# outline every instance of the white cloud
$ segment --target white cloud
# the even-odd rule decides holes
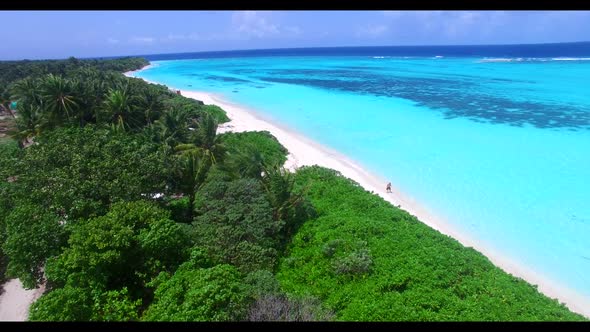
[[[130,40],[130,42],[140,44],[153,44],[155,40],[155,38],[151,37],[132,37]]]
[[[484,25],[480,25],[480,29],[482,38],[486,39],[494,36],[494,32],[506,25],[506,21],[508,17],[506,11],[495,11],[490,14],[487,21]]]
[[[408,13],[412,20],[420,23],[422,36],[431,36],[436,35],[441,41],[449,43],[470,41],[485,43],[487,39],[492,38],[497,30],[505,26],[507,17],[506,12],[502,11],[418,11]]]
[[[443,20],[444,28],[441,29],[444,34],[452,41],[456,40],[460,41],[464,39],[461,37],[470,36],[479,36],[483,30],[482,27],[485,27],[489,23],[491,12],[484,16],[482,12],[466,11],[462,11],[460,12],[455,12],[448,16]]]
[[[500,11],[409,11],[393,12],[387,11],[382,12],[391,28],[396,27],[394,31],[396,36],[405,39],[409,32],[402,27],[411,27],[411,31],[417,40],[423,38],[427,40],[438,40],[442,43],[448,43],[463,42],[467,40],[474,42],[485,41],[486,37],[491,37],[496,30],[501,27],[505,19],[505,13]]]
[[[388,26],[383,24],[378,25],[372,24],[367,25],[362,27],[358,27],[356,31],[356,36],[359,37],[363,37],[376,38],[382,35],[387,32],[388,32],[389,28]]]
[[[186,35],[178,34],[170,34],[164,39],[169,40],[182,40],[187,39],[187,37]]]
[[[189,34],[170,34],[167,36],[160,39],[163,42],[189,41],[202,41],[221,40],[225,40],[230,39],[228,35],[218,34],[217,33],[205,35],[197,33],[198,32],[194,32]]]
[[[467,28],[473,23],[475,19],[478,15],[472,12],[460,12],[456,13],[444,21],[445,27],[443,31],[447,37],[455,38],[462,34],[465,34]]]
[[[251,11],[237,11],[232,14],[230,24],[226,31],[210,32],[205,34],[196,32],[186,33],[170,33],[166,36],[156,39],[160,42],[165,43],[200,41],[233,41],[255,39],[275,38],[279,36],[282,38],[297,38],[303,34],[303,30],[299,26],[291,25],[282,25],[275,22],[271,19],[277,19],[268,11],[263,12]],[[143,37],[136,37],[131,40],[136,43],[151,44],[157,40],[153,38]]]
[[[235,12],[232,16],[232,24],[236,27],[238,32],[248,37],[255,37],[260,38],[271,35],[270,36],[279,34],[278,26],[267,21],[268,20],[256,11],[242,11],[240,12]]]
[[[239,38],[244,38],[248,39],[253,38],[262,38],[275,37],[279,35],[284,36],[297,36],[302,34],[302,29],[297,26],[284,26],[271,20],[271,12],[244,11],[233,12],[232,19],[232,25],[233,31],[237,36]]]
[[[112,38],[108,38],[107,41],[110,44],[116,44],[120,42],[118,39]]]
[[[295,36],[302,34],[302,29],[297,26],[289,26],[284,28],[284,31]]]

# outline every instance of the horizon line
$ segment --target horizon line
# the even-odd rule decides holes
[[[524,46],[543,45],[570,44],[577,44],[590,43],[590,40],[585,40],[583,41],[557,42],[527,43],[486,44],[464,44],[412,45],[389,45],[357,46],[333,46],[291,47],[264,48],[242,49],[229,49],[221,50],[199,51],[186,51],[166,53],[151,53],[120,55],[112,55],[85,57],[81,57],[69,56],[61,58],[56,58],[34,59],[23,58],[19,60],[0,60],[0,62],[29,61],[65,60],[73,57],[77,59],[87,60],[96,59],[126,58],[129,57],[141,57],[159,55],[190,54],[237,52],[243,51],[247,52],[258,51],[285,50],[316,49],[356,48],[400,47],[398,48],[410,47],[466,47],[499,46],[513,46],[520,45]]]

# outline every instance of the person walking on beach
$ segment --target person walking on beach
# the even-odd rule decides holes
[[[391,183],[389,183],[391,182],[387,183],[386,187],[386,191],[387,193],[391,193],[392,192],[391,189]]]

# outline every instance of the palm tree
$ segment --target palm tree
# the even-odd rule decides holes
[[[40,135],[45,128],[48,127],[48,120],[46,115],[38,105],[19,103],[17,107],[19,115],[16,119],[16,129],[10,135],[19,142],[19,146],[23,147],[27,145],[34,136]]]
[[[186,144],[180,144],[174,148],[178,153],[186,153],[195,150],[202,150],[207,157],[211,159],[211,164],[216,164],[225,154],[227,150],[217,134],[217,129],[218,125],[216,120],[207,113],[204,113],[199,121],[193,121],[193,123],[196,127],[190,138],[191,142]]]
[[[261,181],[266,194],[267,198],[273,209],[273,220],[278,221],[284,221],[283,239],[289,239],[296,231],[302,220],[308,220],[307,216],[302,218],[302,213],[308,214],[309,212],[302,208],[305,201],[305,193],[309,188],[305,187],[300,190],[296,191],[294,174],[290,172],[280,165],[263,165],[263,174]]]
[[[4,112],[10,114],[14,120],[16,117],[11,108],[11,100],[6,94],[2,94],[1,96],[0,94],[0,113]]]
[[[196,194],[203,185],[211,165],[211,159],[203,155],[202,151],[193,150],[178,156],[175,172],[178,187],[182,193],[188,196],[189,200],[189,220],[192,220],[194,211],[194,206]]]
[[[77,98],[78,106],[74,109],[75,113],[74,117],[78,119],[78,123],[80,127],[83,127],[85,123],[94,121],[93,104],[93,92],[91,88],[91,82],[84,79],[80,80],[75,78],[70,81],[72,92]]]
[[[141,127],[141,120],[131,106],[130,99],[125,89],[115,89],[117,90],[110,89],[103,103],[103,112],[107,122],[126,126],[129,128],[134,128]]]
[[[137,98],[137,109],[142,112],[144,116],[144,120],[147,125],[150,125],[161,116],[164,106],[162,102],[161,96],[158,92],[151,88],[148,88],[140,94]]]
[[[263,165],[263,169],[262,184],[267,194],[270,203],[274,210],[274,220],[284,220],[287,216],[288,210],[298,204],[303,199],[302,195],[293,195],[294,183],[294,178],[293,173],[290,172],[283,167],[278,165]]]
[[[81,127],[86,123],[96,123],[97,114],[101,109],[103,99],[107,91],[107,86],[105,81],[101,78],[101,74],[95,68],[79,68],[71,73],[70,76],[73,77],[73,88],[78,99],[78,112],[77,116]]]
[[[95,70],[89,70],[87,74],[90,74],[92,78],[91,80],[86,80],[84,89],[87,102],[86,104],[89,114],[90,121],[99,122],[103,105],[104,98],[107,95],[109,86],[108,81],[103,78],[104,75],[95,72]]]
[[[261,180],[264,169],[264,164],[265,162],[264,157],[258,149],[250,147],[247,147],[242,150],[238,150],[232,149],[223,163],[219,164],[219,167],[235,179],[242,178],[253,178]]]
[[[74,82],[70,81],[59,76],[50,74],[42,80],[40,85],[41,97],[43,108],[50,114],[53,124],[61,124],[65,120],[69,122],[71,121],[78,107],[78,103],[77,98],[74,94]]]
[[[11,90],[12,94],[11,98],[14,100],[17,100],[21,103],[27,103],[34,104],[40,106],[42,105],[42,101],[39,92],[39,81],[29,77],[13,83]]]
[[[158,143],[164,143],[172,147],[187,141],[189,132],[188,125],[188,120],[189,114],[183,108],[176,108],[164,113],[159,119],[154,122],[155,134],[156,132],[155,138]]]

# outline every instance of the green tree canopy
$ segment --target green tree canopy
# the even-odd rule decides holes
[[[237,133],[229,132],[219,135],[219,139],[227,148],[229,153],[223,166],[226,171],[234,175],[234,177],[250,177],[260,179],[265,166],[277,165],[283,165],[287,158],[288,153],[287,149],[283,147],[273,135],[266,131],[254,131],[252,132],[243,132]]]
[[[23,157],[18,166],[17,182],[21,197],[26,197],[52,212],[61,214],[69,220],[100,215],[105,213],[111,203],[121,200],[134,200],[151,197],[155,194],[165,192],[169,174],[167,167],[167,157],[162,147],[149,142],[139,135],[129,135],[88,126],[83,128],[63,128],[52,131],[38,139],[38,143],[26,149]]]
[[[47,279],[58,286],[89,287],[111,289],[119,289],[123,287],[129,287],[131,291],[139,290],[161,271],[172,271],[182,262],[188,258],[188,250],[190,243],[179,225],[170,220],[168,212],[151,203],[143,201],[115,203],[107,214],[78,224],[72,227],[72,232],[68,241],[68,246],[63,253],[48,262],[46,270]]]
[[[230,182],[212,182],[203,187],[197,210],[198,214],[194,222],[197,244],[206,249],[215,261],[233,264],[243,271],[252,271],[265,268],[272,268],[275,263],[279,241],[278,236],[283,226],[283,222],[272,220],[273,211],[259,182],[253,179],[242,179]]]
[[[64,225],[60,223],[56,215],[38,206],[26,201],[19,201],[17,205],[5,219],[6,235],[2,250],[8,259],[7,274],[20,279],[25,288],[36,288],[43,280],[43,268],[47,259],[60,253],[62,246],[66,244],[67,234]]]
[[[44,295],[32,304],[29,313],[29,321],[47,321],[51,322],[72,321],[129,321],[138,320],[138,312],[141,304],[141,300],[132,300],[129,296],[126,288],[119,290],[114,290],[103,292],[94,290],[89,292],[88,289],[66,286],[66,287],[53,290]]]
[[[182,321],[186,322],[195,321],[236,321],[244,318],[248,305],[247,287],[243,284],[240,273],[233,266],[224,264],[206,268],[196,267],[194,263],[189,261],[178,268],[174,275],[159,285],[155,292],[154,301],[141,318],[146,321]]]

